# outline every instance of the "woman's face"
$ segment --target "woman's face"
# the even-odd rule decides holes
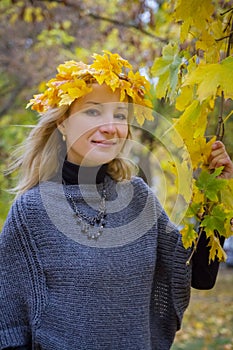
[[[93,90],[88,94],[74,102],[71,106],[69,118],[65,119],[61,125],[63,134],[66,136],[67,150],[67,160],[73,163],[85,166],[95,166],[108,163],[118,155],[124,144],[128,134],[128,106],[127,102],[120,102],[120,93],[117,89],[114,93],[107,85],[93,84]]]

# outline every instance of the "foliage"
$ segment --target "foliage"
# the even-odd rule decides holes
[[[208,160],[211,145],[215,140],[223,138],[225,124],[229,117],[223,115],[223,105],[227,99],[233,99],[232,81],[233,63],[233,57],[230,56],[233,21],[233,9],[229,8],[225,13],[219,13],[219,9],[214,2],[209,0],[188,2],[184,0],[173,1],[174,11],[174,20],[180,23],[180,30],[179,41],[175,43],[171,42],[163,48],[162,56],[155,59],[151,71],[153,76],[158,76],[156,94],[157,98],[164,98],[174,104],[181,114],[178,118],[173,120],[174,126],[181,136],[189,152],[194,173],[193,188],[192,196],[187,213],[182,222],[183,227],[181,231],[184,245],[187,248],[192,246],[196,247],[198,240],[195,227],[199,226],[199,236],[204,230],[209,238],[210,253],[209,260],[214,260],[216,256],[221,260],[225,260],[225,254],[220,244],[219,235],[227,237],[232,233],[230,229],[230,220],[233,216],[233,199],[226,204],[221,198],[223,191],[232,193],[233,185],[233,180],[225,180],[218,178],[221,173],[221,168],[216,170],[212,173],[207,170]],[[206,134],[209,121],[209,117],[215,106],[219,101],[219,95],[222,107],[216,120],[216,135],[209,140]],[[174,139],[174,143],[179,147],[184,146]],[[221,39],[227,39],[226,43]]]
[[[91,65],[87,65],[82,62],[73,61],[66,61],[66,63],[58,65],[56,77],[46,83],[47,88],[43,93],[36,95],[31,99],[26,108],[30,107],[39,112],[45,112],[50,108],[66,105],[70,105],[76,99],[88,94],[92,90],[90,83],[93,79],[101,85],[104,83],[114,91],[119,88],[120,92],[120,101],[125,101],[126,95],[131,97],[132,101],[135,105],[145,106],[151,108],[152,104],[150,100],[146,98],[150,91],[150,82],[138,72],[134,73],[131,66],[128,61],[124,59],[118,54],[114,54],[105,50],[103,55],[93,54],[94,60]],[[145,119],[153,120],[151,113],[145,113],[137,119],[138,123],[142,125]]]

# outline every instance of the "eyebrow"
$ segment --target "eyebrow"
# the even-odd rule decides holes
[[[91,104],[103,106],[105,103],[102,103],[94,101],[87,101],[83,104]],[[128,110],[128,106],[124,105],[119,105],[121,106],[117,106],[117,109],[124,109]],[[123,103],[121,102],[112,102],[115,103]],[[110,101],[109,103],[111,103]]]
[[[87,101],[84,103],[84,105],[88,104],[101,105],[103,105],[101,103],[93,101]]]

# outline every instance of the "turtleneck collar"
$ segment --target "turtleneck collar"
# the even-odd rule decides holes
[[[107,168],[107,164],[102,165],[94,167],[86,167],[80,166],[70,162],[67,160],[65,160],[63,165],[62,172],[62,177],[65,184],[73,185],[78,184],[98,184],[104,181],[104,178],[106,174]]]

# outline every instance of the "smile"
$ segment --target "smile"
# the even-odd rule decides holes
[[[116,145],[117,142],[114,140],[94,140],[90,142],[94,143],[96,145],[106,147]]]

